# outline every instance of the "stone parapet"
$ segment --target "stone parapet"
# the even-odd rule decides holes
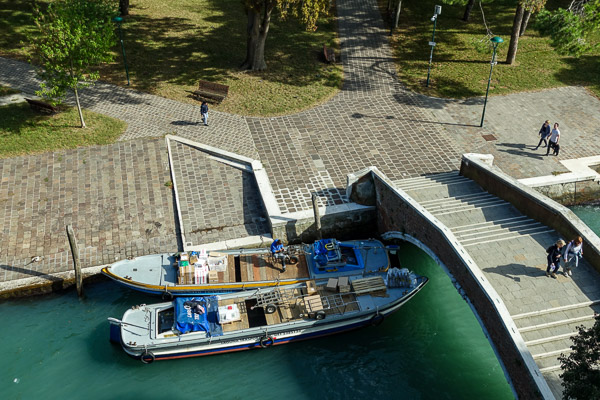
[[[600,273],[600,238],[568,208],[545,196],[492,166],[482,162],[477,155],[465,154],[462,159],[460,174],[474,181],[488,192],[510,203],[523,214],[544,224],[556,230],[567,241],[577,236],[582,236],[584,243],[584,258]]]

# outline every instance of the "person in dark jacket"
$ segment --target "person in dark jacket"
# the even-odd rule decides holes
[[[208,126],[208,106],[206,102],[207,101],[203,101],[201,105],[201,113],[203,122],[205,126]]]
[[[551,276],[555,279],[557,277],[555,273],[558,269],[560,265],[560,260],[562,256],[562,249],[566,244],[564,240],[560,239],[554,245],[550,246],[547,250],[548,255],[547,258],[547,262],[548,264],[546,272],[546,276]]]
[[[544,143],[544,147],[548,147],[548,143],[546,139],[550,136],[551,133],[550,122],[549,120],[546,120],[542,126],[538,134],[541,138],[538,144],[534,150],[537,150],[543,142]]]

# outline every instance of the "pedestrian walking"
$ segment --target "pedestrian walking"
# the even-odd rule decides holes
[[[205,126],[208,126],[208,106],[206,102],[207,101],[203,101],[201,105],[201,110],[202,120]]]
[[[551,276],[555,279],[557,277],[555,273],[560,267],[560,263],[562,255],[562,249],[565,245],[565,241],[561,239],[551,246],[546,250],[547,254],[547,264],[546,275],[547,277]]]
[[[572,269],[578,267],[578,262],[583,256],[582,241],[582,237],[577,237],[570,241],[567,245],[563,255],[563,275],[566,277],[572,276]]]
[[[559,143],[560,137],[559,124],[555,123],[553,128],[549,139],[549,143],[547,147],[547,151],[546,156],[548,156],[551,148],[554,150],[553,155],[558,156],[560,150],[560,146]]]
[[[543,142],[545,147],[549,146],[548,145],[547,139],[550,134],[551,134],[550,121],[546,120],[542,126],[538,134],[541,138],[538,144],[534,150],[537,150]]]

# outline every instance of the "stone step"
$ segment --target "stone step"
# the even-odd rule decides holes
[[[562,350],[564,351],[560,351],[553,353],[549,353],[544,356],[539,356],[536,358],[534,360],[542,372],[545,372],[549,370],[560,369],[560,362],[557,360],[561,353],[568,355],[571,351],[567,348]]]
[[[535,343],[539,341],[544,341],[553,338],[567,335],[572,336],[578,332],[577,327],[582,325],[588,327],[593,326],[593,317],[592,319],[575,321],[543,328],[541,326],[539,329],[520,332],[522,337],[526,344],[529,343]]]
[[[436,218],[446,225],[449,229],[453,230],[454,228],[472,224],[480,224],[493,221],[518,217],[522,216],[512,205],[508,204],[500,206],[483,208],[472,208],[467,210],[463,210],[459,212],[445,213],[438,213],[434,214]]]
[[[460,195],[464,195],[482,192],[482,189],[475,182],[470,181],[463,184],[457,185],[438,185],[417,190],[411,190],[398,187],[399,189],[403,190],[414,199],[419,202],[433,200],[439,200]]]
[[[447,204],[456,201],[464,202],[476,200],[481,198],[494,197],[488,193],[480,190],[481,191],[450,196],[439,198],[435,198],[428,200],[424,200],[420,201],[420,204],[427,208],[439,206],[442,207]]]
[[[442,205],[438,205],[430,207],[425,206],[425,208],[435,216],[466,212],[477,209],[487,209],[493,207],[510,207],[512,204],[493,196],[489,196],[463,202],[450,200],[446,203]]]
[[[585,319],[580,319],[568,321],[561,321],[561,323],[554,323],[553,325],[539,326],[536,329],[523,331],[519,330],[523,338],[526,343],[536,343],[536,341],[545,341],[557,337],[569,335],[569,337],[577,333],[578,332],[577,328],[582,325],[588,328],[592,326],[594,322],[593,317]]]
[[[570,347],[573,343],[570,337],[576,333],[573,333],[568,336],[560,335],[556,337],[552,338],[547,338],[552,340],[546,342],[530,345],[527,346],[534,359],[535,360],[547,357],[554,354],[558,355],[562,352],[565,353],[570,351]]]
[[[523,225],[522,227],[511,229],[502,229],[480,232],[474,235],[461,235],[457,237],[464,247],[486,244],[493,242],[522,238],[552,232],[555,230],[543,225],[537,223],[533,224]]]
[[[486,230],[492,227],[500,226],[501,227],[508,227],[528,221],[535,221],[525,216],[522,215],[515,217],[497,219],[463,225],[452,227],[452,232],[456,235],[466,232],[473,232],[477,231]]]
[[[546,309],[538,312],[520,314],[512,317],[515,324],[519,330],[533,326],[557,323],[561,321],[567,321],[586,317],[593,318],[594,313],[600,313],[600,301],[592,301],[590,302],[574,304],[570,306],[566,306]]]
[[[450,173],[446,174],[439,174],[399,180],[393,182],[396,187],[406,191],[428,189],[433,187],[457,185],[468,184],[473,182],[469,179],[461,176],[456,173]]]

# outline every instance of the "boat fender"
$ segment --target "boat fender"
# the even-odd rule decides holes
[[[265,336],[260,339],[260,344],[261,348],[265,348],[269,347],[273,345],[274,341],[273,337],[269,336]]]
[[[371,318],[370,322],[372,326],[379,326],[384,320],[384,315],[382,314],[376,314]]]
[[[140,359],[144,364],[151,364],[155,359],[155,357],[153,353],[149,351],[146,350],[141,356]]]
[[[168,291],[164,291],[162,294],[162,299],[166,301],[170,301],[173,300],[173,294]]]
[[[316,312],[315,317],[316,320],[321,320],[325,319],[326,315],[325,311],[324,310],[320,310]]]
[[[296,256],[291,256],[289,257],[290,263],[291,264],[295,264],[299,262],[299,258]]]

